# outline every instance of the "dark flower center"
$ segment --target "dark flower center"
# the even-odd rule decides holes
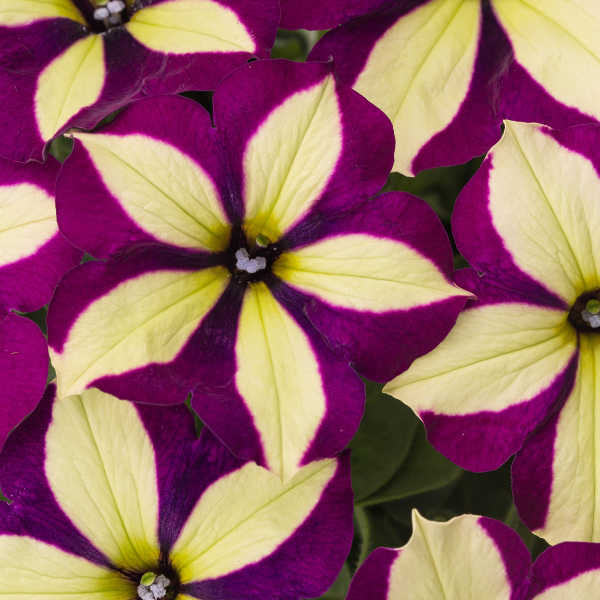
[[[586,292],[579,297],[574,304],[569,313],[568,319],[575,329],[582,333],[600,333],[600,289]]]
[[[162,555],[158,564],[142,573],[138,572],[120,571],[122,575],[131,581],[136,587],[138,600],[175,600],[179,594],[180,588],[180,579],[178,574],[172,566],[168,556]]]
[[[272,243],[260,236],[255,241],[253,245],[249,244],[242,226],[237,225],[232,228],[230,244],[224,255],[224,263],[231,273],[236,281],[244,285],[248,283],[261,281],[271,273],[273,263],[278,259],[284,249],[283,245],[279,243]]]
[[[126,0],[73,0],[75,5],[86,20],[88,25],[89,29],[95,33],[103,33],[127,23],[131,15],[131,11],[127,4]]]

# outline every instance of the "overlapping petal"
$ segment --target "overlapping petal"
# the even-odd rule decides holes
[[[593,596],[600,581],[600,545],[584,543],[563,543],[546,550],[531,567],[531,559],[528,551],[516,532],[500,522],[489,518],[465,515],[444,523],[426,521],[415,511],[413,515],[413,534],[408,544],[399,549],[380,548],[374,551],[359,569],[352,582],[348,596],[348,600],[394,600],[398,599],[415,600],[423,598],[446,600],[477,598],[488,600],[548,600]]]
[[[352,505],[348,456],[311,463],[284,487],[274,475],[254,464],[236,459],[207,431],[196,441],[192,416],[185,407],[146,407],[122,401],[96,390],[58,400],[52,384],[31,418],[14,432],[0,460],[0,475],[3,491],[14,503],[3,506],[0,515],[0,572],[7,583],[4,593],[72,598],[79,594],[126,600],[136,593],[136,576],[167,566],[178,581],[180,592],[184,597],[211,598],[219,591],[245,587],[251,577],[254,585],[242,595],[256,599],[263,593],[275,598],[290,599],[322,593],[334,579],[350,546]]]
[[[44,336],[33,322],[9,312],[15,310],[26,312],[37,310],[49,301],[58,280],[63,273],[79,262],[81,253],[71,246],[58,231],[54,199],[54,181],[58,173],[58,163],[53,159],[43,166],[21,165],[0,159],[0,371],[3,377],[3,384],[0,393],[0,448],[10,431],[33,409],[43,392],[48,372],[48,352]]]
[[[157,2],[128,3],[121,17],[126,23],[114,27],[94,18],[92,5],[72,3],[68,0],[53,0],[40,7],[30,0],[19,0],[11,9],[0,12],[0,54],[4,67],[0,75],[0,106],[8,117],[0,126],[0,154],[14,160],[42,160],[52,139],[73,126],[91,128],[106,116],[137,98],[160,94],[173,94],[192,89],[214,89],[222,78],[253,55],[267,58],[274,39],[279,12],[277,3],[269,0],[164,0]]]
[[[459,317],[455,329],[433,353],[416,361],[411,369],[388,384],[387,390],[413,407],[425,423],[432,443],[449,457],[472,470],[489,470],[498,466],[517,451],[513,469],[513,488],[519,513],[527,526],[554,543],[561,540],[597,541],[598,490],[594,484],[597,470],[595,408],[596,332],[585,329],[581,312],[599,288],[597,264],[597,202],[600,180],[597,144],[600,133],[596,125],[580,126],[558,133],[541,126],[507,122],[503,140],[491,151],[479,172],[462,192],[452,221],[459,249],[481,275],[470,269],[457,274],[458,283],[478,296]]]
[[[377,2],[334,3],[324,12],[312,4],[283,0],[284,21],[295,27],[322,28],[341,24],[322,38],[311,53],[310,59],[323,60],[332,55],[338,65],[341,79],[382,109],[392,120],[398,141],[394,169],[406,175],[414,175],[423,169],[460,163],[483,153],[499,140],[501,118],[543,123],[558,128],[598,121],[600,107],[587,82],[598,80],[600,48],[595,33],[600,22],[600,13],[597,7],[571,0],[525,2],[521,0],[468,1],[460,0],[417,0],[405,3]]]
[[[150,384],[161,391],[161,403],[181,402],[192,391],[192,403],[204,421],[240,457],[253,459],[287,481],[306,463],[335,455],[348,441],[359,424],[365,392],[350,363],[367,376],[388,380],[444,338],[469,294],[452,283],[450,246],[438,219],[424,203],[406,195],[390,195],[366,202],[384,183],[391,164],[393,143],[391,124],[381,112],[334,79],[332,63],[295,64],[284,61],[258,62],[239,69],[220,86],[214,96],[214,123],[200,106],[182,98],[165,97],[141,102],[123,111],[109,128],[93,134],[76,133],[73,154],[64,165],[57,186],[60,229],[78,246],[109,262],[87,264],[65,277],[49,312],[49,338],[61,396],[80,392],[92,385],[122,398],[145,402]],[[246,272],[238,253],[266,252],[261,266]]]
[[[432,0],[425,2],[412,2],[397,8],[386,6],[364,11],[362,17],[336,28],[319,42],[311,54],[312,59],[321,60],[331,54],[337,63],[341,78],[383,110],[393,122],[398,142],[393,170],[412,176],[424,169],[463,162],[485,151],[500,138],[500,118],[495,107],[491,83],[507,51],[508,44],[502,42],[489,6],[479,2],[465,2],[461,0]]]

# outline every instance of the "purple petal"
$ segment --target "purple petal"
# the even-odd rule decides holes
[[[56,395],[56,385],[50,384],[34,413],[8,438],[0,458],[0,482],[3,494],[13,503],[9,506],[3,503],[2,528],[3,532],[29,536],[85,558],[100,565],[108,566],[108,559],[99,552],[73,525],[58,504],[56,499],[48,484],[44,469],[45,447],[45,436],[52,417],[52,405]]]
[[[456,203],[452,219],[452,228],[459,251],[474,268],[481,272],[495,285],[508,289],[514,299],[521,298],[528,303],[568,310],[565,301],[525,273],[517,266],[513,257],[508,251],[493,223],[489,207],[490,189],[489,181],[494,164],[494,156],[488,156],[481,167],[461,192]],[[483,289],[478,285],[477,290],[470,287],[469,281],[478,282],[470,275],[460,283],[479,296],[480,302],[490,303],[483,300]]]
[[[228,149],[227,159],[232,181],[234,198],[244,189],[243,166],[244,151],[250,140],[272,111],[293,95],[309,88],[333,73],[333,63],[298,64],[283,60],[253,62],[237,70],[220,84],[213,98],[215,124],[227,141]],[[354,91],[338,83],[335,90],[342,122],[342,149],[335,169],[325,188],[305,218],[308,221],[345,212],[378,192],[385,183],[390,170],[393,156],[394,140],[391,125],[385,116]],[[242,218],[244,209],[241,202],[233,207],[236,218]],[[277,87],[271,84],[277,80]]]
[[[416,154],[404,156],[402,148],[402,135],[397,131],[397,166],[411,159],[410,175],[415,175],[424,169],[460,164],[484,153],[500,139],[502,115],[498,110],[497,102],[504,66],[511,56],[511,47],[495,19],[489,5],[484,5],[482,26],[476,58],[469,86],[464,98],[460,99],[459,108],[449,124],[440,131],[432,134]],[[327,60],[329,56],[334,58],[342,82],[354,87],[366,66],[376,45],[396,22],[414,9],[427,3],[413,1],[386,11],[373,9],[368,16],[351,21],[327,33],[317,44],[309,56],[309,60]],[[367,89],[360,89],[368,99],[372,99]],[[373,98],[382,95],[378,93]]]
[[[285,238],[292,250],[299,245],[309,244],[338,235],[363,234],[396,241],[409,246],[431,262],[430,270],[437,269],[450,285],[447,297],[440,302],[432,303],[423,296],[422,304],[406,310],[391,310],[379,313],[354,310],[333,306],[312,295],[303,297],[306,314],[334,351],[352,363],[363,376],[376,381],[388,381],[408,368],[416,358],[429,352],[442,341],[453,326],[466,300],[462,290],[456,289],[456,295],[451,295],[452,275],[452,254],[447,236],[438,218],[426,203],[408,194],[390,193],[380,195],[338,220],[301,224]]]
[[[81,25],[69,19],[39,20],[27,26],[14,28],[0,27],[0,55],[2,59],[2,67],[0,71],[0,107],[4,116],[0,123],[0,155],[15,161],[42,160],[42,155],[47,151],[46,142],[39,133],[34,114],[35,110],[34,101],[38,75],[51,61],[78,40],[83,38],[86,34]]]
[[[356,573],[352,580],[348,594],[347,600],[364,600],[368,598],[372,600],[386,600],[388,595],[390,571],[394,562],[398,555],[398,551],[387,548],[378,548],[371,553]]]
[[[350,487],[350,468],[349,453],[345,452],[338,459],[337,471],[325,489],[317,505],[309,516],[295,532],[268,557],[227,576],[183,586],[183,593],[205,600],[219,600],[223,598],[246,598],[250,600],[269,598],[276,600],[295,600],[300,597],[315,597],[325,592],[337,576],[350,549],[352,534],[350,525],[353,508]]]
[[[556,586],[564,586],[562,590],[548,592],[555,598],[576,598],[593,597],[600,580],[600,544],[596,543],[572,542],[565,542],[549,548],[539,556],[532,568],[531,587],[527,600],[535,598],[547,592]],[[590,592],[592,596],[587,596]],[[587,581],[583,582],[584,577]]]
[[[38,327],[30,320],[13,314],[0,311],[0,371],[3,382],[0,391],[0,449],[13,428],[19,424],[35,407],[43,393],[47,378],[49,361],[46,342]]]
[[[82,253],[68,243],[58,231],[55,235],[33,253],[16,261],[0,266],[0,305],[26,312],[31,312],[42,307],[50,300],[59,279],[67,271],[79,263]],[[44,165],[34,164],[18,164],[0,158],[0,194],[2,194],[2,186],[12,186],[20,184],[29,184],[42,189],[47,194],[49,203],[54,194],[54,188],[60,165],[54,158],[50,157]]]
[[[353,0],[347,1],[333,0],[324,4],[318,0],[309,0],[299,3],[294,0],[281,0],[281,27],[292,30],[301,28],[311,30],[330,29],[352,18],[378,10],[394,4],[394,0]],[[424,2],[422,0],[412,0],[412,4]]]
[[[61,170],[56,186],[58,222],[64,235],[73,243],[98,258],[107,258],[120,251],[146,245],[154,245],[163,243],[141,228],[125,211],[117,198],[110,193],[88,152],[76,138],[73,151]],[[122,111],[110,126],[99,131],[110,136],[144,135],[171,146],[188,156],[208,174],[223,199],[228,198],[227,178],[222,159],[222,147],[208,114],[199,104],[185,98],[164,96],[140,101]]]

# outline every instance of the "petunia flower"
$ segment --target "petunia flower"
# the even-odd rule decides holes
[[[43,165],[24,165],[0,159],[0,422],[0,449],[11,430],[32,410],[43,394],[48,374],[49,359],[46,340],[37,326],[30,320],[13,312],[33,312],[48,303],[58,280],[67,270],[79,263],[82,253],[69,244],[58,231],[54,198],[54,187],[60,164],[52,158]]]
[[[192,415],[185,406],[153,407],[122,401],[96,390],[58,400],[52,383],[34,413],[11,434],[0,457],[0,479],[3,492],[13,503],[0,505],[0,575],[4,597],[107,600],[194,600],[287,600],[318,596],[332,584],[350,548],[352,536],[352,495],[348,454],[306,465],[286,486],[264,468],[236,458],[205,429],[197,441]]]
[[[347,600],[568,600],[597,598],[600,581],[600,544],[577,542],[565,542],[549,548],[539,556],[532,566],[530,553],[516,532],[502,523],[493,519],[471,515],[463,515],[445,523],[429,521],[413,511],[413,534],[409,542],[400,549],[378,548],[372,553],[358,570],[351,584]]]
[[[387,385],[385,390],[410,405],[425,423],[431,443],[445,455],[467,469],[478,471],[495,469],[517,452],[512,468],[514,498],[522,521],[532,530],[552,543],[564,540],[600,541],[600,492],[596,483],[600,453],[598,443],[598,360],[600,356],[600,332],[598,319],[600,292],[600,126],[587,125],[556,132],[542,126],[507,122],[503,139],[491,152],[458,199],[452,224],[459,249],[474,268],[457,272],[457,282],[479,298],[468,304],[448,338],[428,356],[418,359],[409,370]]]
[[[272,0],[5,0],[0,7],[0,106],[3,118],[0,122],[0,156],[21,161],[45,159],[50,141],[72,127],[92,128],[108,115],[137,98],[162,94],[175,94],[189,90],[214,90],[223,77],[253,56],[268,58],[276,33],[279,16],[278,1]]]
[[[58,211],[61,230],[75,245],[108,262],[89,262],[62,280],[49,312],[49,339],[61,396],[76,394],[93,385],[122,399],[179,403],[192,391],[192,404],[208,426],[238,455],[250,458],[287,480],[305,463],[337,453],[356,431],[364,406],[364,386],[349,364],[367,378],[383,381],[406,369],[413,359],[433,349],[449,331],[468,294],[453,284],[450,246],[440,223],[425,203],[405,194],[385,194],[367,202],[383,186],[391,165],[394,144],[391,125],[383,113],[333,78],[331,63],[296,64],[286,61],[259,61],[236,70],[214,93],[214,129],[207,111],[187,99],[168,97],[141,101],[126,110],[107,128],[94,134],[74,133],[75,146],[58,179]]]
[[[325,35],[314,48],[309,60],[325,60],[331,56],[335,59],[341,80],[351,86],[384,111],[393,122],[397,141],[394,170],[412,176],[425,169],[462,163],[489,150],[500,139],[502,118],[545,124],[559,129],[600,120],[600,3],[570,0],[331,0],[327,2],[282,0],[282,27],[322,29],[341,25]]]

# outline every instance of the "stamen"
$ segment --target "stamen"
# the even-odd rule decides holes
[[[581,313],[581,315],[584,321],[593,328],[597,328],[600,327],[600,302],[594,299],[592,299],[587,302],[586,307]]]
[[[106,7],[112,15],[113,14],[117,14],[121,12],[125,9],[126,5],[125,4],[122,0],[109,0],[111,1],[107,2]]]
[[[94,19],[105,21],[112,25],[117,25],[122,23],[121,17],[120,13],[124,11],[127,5],[121,0],[111,0],[104,5],[98,8],[93,12]]]
[[[267,261],[265,257],[250,258],[248,252],[245,248],[241,248],[236,251],[235,256],[237,260],[236,265],[237,268],[248,273],[253,274],[260,270],[265,269],[267,265]]]
[[[170,583],[169,579],[163,575],[155,576],[154,573],[146,573],[141,577],[141,582],[137,589],[138,595],[142,600],[157,600],[164,597],[166,594],[166,590]]]
[[[102,20],[107,19],[110,15],[108,8],[104,7],[97,8],[94,12],[93,15],[95,20]]]

